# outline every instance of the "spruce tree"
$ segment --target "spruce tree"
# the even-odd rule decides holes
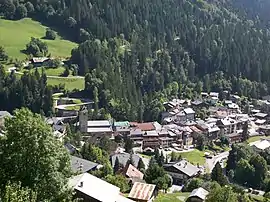
[[[226,176],[223,173],[222,167],[221,166],[219,162],[217,163],[216,164],[213,170],[212,169],[211,178],[212,180],[217,182],[222,186],[226,185],[227,183],[228,185],[228,180]]]
[[[137,166],[138,170],[140,170],[141,171],[145,169],[145,165],[142,159],[140,157],[138,164],[138,168]]]
[[[113,170],[114,168],[114,172],[115,174],[119,171],[120,167],[120,164],[119,159],[120,158],[116,157],[114,166]]]

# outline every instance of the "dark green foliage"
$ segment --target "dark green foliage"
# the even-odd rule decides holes
[[[16,8],[15,14],[15,18],[17,19],[21,19],[27,17],[27,7],[26,9],[25,5],[21,4]]]
[[[31,15],[32,14],[34,13],[35,9],[32,3],[28,1],[25,5],[26,9],[27,9],[27,13]]]
[[[26,45],[26,51],[27,53],[32,55],[36,57],[46,56],[48,53],[48,47],[46,43],[41,41],[40,39],[34,38],[32,37],[30,42]]]
[[[111,175],[107,175],[105,178],[105,179],[107,182],[112,184],[120,188],[120,191],[123,193],[128,193],[126,192],[130,191],[130,187],[127,180],[126,179],[123,175],[114,175],[116,176]]]
[[[126,139],[125,137],[125,148],[124,146],[125,150],[126,153],[131,153],[132,152],[133,144],[133,140],[131,140],[131,139],[127,137]]]
[[[114,168],[114,173],[117,173],[119,171],[120,167],[120,163],[118,157],[116,157],[115,163],[114,166],[113,170]]]
[[[186,192],[192,192],[193,190],[198,188],[202,186],[203,184],[203,180],[199,178],[194,178],[189,180],[185,183],[185,184],[183,188],[183,191]]]
[[[3,47],[1,45],[0,48],[0,61],[7,61],[8,60],[8,56]]]
[[[13,18],[15,14],[16,8],[12,0],[2,0],[0,3],[0,14],[3,14],[4,17],[8,19],[12,19]]]
[[[139,170],[144,172],[145,168],[145,165],[142,159],[140,157],[138,164],[138,168],[137,166],[138,170]]]
[[[248,135],[248,124],[246,121],[243,126],[243,130],[242,135],[243,137],[243,141],[246,141],[247,140],[249,136]]]
[[[50,116],[52,113],[53,102],[52,97],[52,88],[47,86],[47,78],[45,74],[40,75],[37,71],[34,73],[25,73],[19,78],[16,77],[14,73],[6,75],[4,69],[0,64],[0,105],[2,110],[6,110],[11,112],[17,108],[26,107],[30,109],[35,113],[39,113],[42,111],[46,116]]]
[[[37,195],[37,201],[64,201],[69,195],[69,191],[67,187],[68,179],[71,175],[70,161],[70,157],[63,145],[54,136],[49,125],[44,120],[44,118],[37,114],[34,114],[27,109],[23,108],[15,111],[13,117],[5,120],[6,138],[0,141],[0,156],[1,162],[0,171],[0,189],[8,185],[8,181],[16,183],[21,182],[22,187],[27,187],[35,191]]]
[[[46,39],[55,40],[56,38],[56,33],[52,30],[49,28],[47,28],[46,31],[45,37]]]
[[[205,137],[204,135],[198,135],[196,145],[199,150],[203,151],[205,146],[205,140],[206,142]]]
[[[64,71],[62,75],[65,77],[68,77],[70,72],[69,73],[69,68],[70,67],[66,66]]]
[[[150,163],[149,161],[149,166],[145,173],[144,177],[146,182],[149,183],[156,184],[158,189],[162,189],[167,190],[168,188],[171,184],[172,183],[170,178],[169,177],[166,173],[163,167],[160,166],[156,163],[154,158],[151,158]]]
[[[227,184],[228,184],[228,180],[226,176],[223,173],[223,171],[221,166],[219,162],[217,162],[214,168],[211,173],[211,178],[213,181],[217,181],[221,186],[223,186]]]

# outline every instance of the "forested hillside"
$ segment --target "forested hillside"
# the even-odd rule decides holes
[[[245,1],[241,0],[235,1],[225,0],[220,2],[212,0],[207,1],[197,0],[120,0],[116,1],[100,0],[25,0],[25,8],[31,8],[30,16],[59,29],[70,38],[81,43],[78,49],[73,49],[71,62],[78,65],[79,74],[86,75],[86,88],[88,95],[98,101],[99,106],[109,111],[117,119],[139,119],[150,120],[157,119],[159,112],[162,108],[162,101],[171,96],[184,94],[188,97],[193,98],[202,91],[218,91],[227,90],[247,96],[258,97],[268,94],[270,89],[270,33],[267,27],[261,28],[261,20],[265,15],[261,13],[254,17],[257,12],[270,8],[267,2],[261,1],[257,8],[251,7],[258,2],[254,0]],[[15,18],[19,2],[10,0],[4,0],[0,11],[8,18]]]

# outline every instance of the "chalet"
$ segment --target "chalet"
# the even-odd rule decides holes
[[[206,198],[209,193],[209,192],[201,187],[198,188],[193,190],[187,200],[187,202],[204,202]]]
[[[186,115],[186,120],[190,121],[194,121],[195,119],[195,111],[191,108],[186,108],[183,110]]]
[[[159,147],[159,135],[156,130],[152,131],[146,131],[143,135],[143,142],[142,147],[143,149],[149,147],[154,149]]]
[[[129,198],[138,202],[153,202],[155,197],[156,197],[157,193],[156,185],[143,183],[137,182],[136,181],[132,188],[128,196],[128,198]]]
[[[121,195],[120,190],[121,189],[117,187],[88,173],[84,173],[73,177],[69,180],[69,186],[74,189],[76,193],[75,197],[78,198],[82,199],[82,201],[87,202],[131,202],[133,201]]]
[[[228,117],[223,119],[218,120],[216,124],[217,124],[217,125],[220,129],[220,131],[221,135],[232,134],[232,133],[236,133],[237,127],[237,121],[231,118]]]
[[[173,182],[176,184],[181,184],[188,180],[189,179],[195,177],[199,175],[201,171],[200,170],[197,166],[192,165],[192,164],[185,160],[181,160],[181,161],[175,163],[175,162],[164,164],[164,168],[167,173],[173,178]]]
[[[226,136],[229,140],[231,144],[236,143],[242,142],[243,138],[243,137],[242,133],[231,133],[229,134],[225,134],[225,138]]]
[[[34,67],[47,66],[47,65],[50,60],[50,58],[46,57],[34,57],[30,60],[31,62],[34,66]]]
[[[136,144],[142,145],[143,140],[143,136],[144,132],[142,130],[137,128],[132,128],[134,129],[131,129],[129,134],[128,137],[130,137],[131,141],[132,139],[135,145]]]

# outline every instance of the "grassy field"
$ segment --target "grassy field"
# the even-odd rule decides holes
[[[60,78],[62,79],[58,78],[47,78],[47,81],[49,85],[55,85],[64,84],[66,89],[69,90],[77,89],[81,90],[84,89],[84,79],[80,78]]]
[[[63,73],[65,69],[64,67],[60,67],[56,68],[43,68],[45,71],[47,76],[61,76]],[[42,68],[38,68],[38,71],[41,75],[42,69]],[[35,72],[36,71],[35,68],[31,70],[31,72]],[[21,70],[24,71],[26,70]]]
[[[38,22],[28,18],[26,18],[21,20],[15,21],[0,19],[0,43],[5,49],[10,57],[15,58],[22,60],[26,59],[26,55],[21,52],[21,50],[24,50],[27,43],[30,41],[31,37],[39,38],[40,39],[45,36],[45,31],[47,27],[43,26]],[[44,40],[48,45],[49,52],[52,56],[57,57],[69,57],[73,48],[78,44],[62,39],[58,34],[56,40]]]
[[[177,193],[163,194],[159,194],[157,198],[153,201],[156,202],[185,202],[188,197],[190,194],[190,192],[181,192]]]
[[[182,158],[186,158],[189,162],[195,165],[198,163],[200,164],[198,165],[204,165],[205,162],[204,151],[200,151],[196,149],[195,150],[188,152],[179,153],[180,156],[181,154]]]

